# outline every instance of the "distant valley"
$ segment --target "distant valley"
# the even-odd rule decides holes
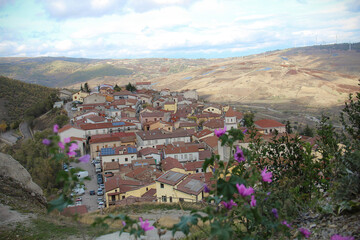
[[[324,108],[342,105],[347,98],[348,94],[359,90],[358,81],[360,77],[360,43],[352,44],[350,52],[348,44],[327,45],[279,50],[243,57],[219,59],[108,59],[104,60],[42,57],[36,58],[0,58],[0,74],[27,82],[40,84],[45,86],[79,88],[82,83],[87,82],[92,87],[104,83],[123,85],[129,82],[151,81],[155,89],[169,88],[175,90],[196,89],[201,97],[208,101],[238,104],[269,104],[297,106],[316,108]]]

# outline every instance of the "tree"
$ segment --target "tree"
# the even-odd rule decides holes
[[[312,137],[314,136],[314,132],[312,128],[310,127],[308,126],[310,125],[306,125],[305,129],[301,132],[301,135]]]
[[[137,90],[136,87],[129,82],[126,86],[126,90],[129,91],[133,92]]]
[[[84,87],[84,91],[90,93],[90,90],[87,82],[86,84],[85,82]]]
[[[254,113],[250,112],[246,113],[244,115],[244,125],[249,128],[250,126],[251,128],[254,124]]]
[[[114,88],[114,91],[117,92],[121,91],[121,88],[116,84]]]
[[[292,128],[290,124],[290,121],[287,121],[286,124],[286,131],[288,134],[292,133]]]
[[[7,128],[7,125],[5,121],[3,120],[0,125],[0,132],[5,132]]]

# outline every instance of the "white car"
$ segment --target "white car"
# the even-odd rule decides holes
[[[76,107],[72,107],[71,110],[73,111],[77,111],[77,108]]]
[[[98,209],[103,208],[104,208],[104,202],[99,202],[98,205]]]

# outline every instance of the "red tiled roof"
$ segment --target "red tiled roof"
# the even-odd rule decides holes
[[[205,160],[206,158],[210,158],[212,156],[212,152],[209,150],[205,150],[203,151],[199,151],[199,160]]]
[[[196,146],[188,146],[180,147],[176,147],[173,145],[167,145],[164,149],[164,153],[167,154],[185,153],[199,152],[198,151],[198,147]]]
[[[81,141],[81,142],[86,140],[87,139],[76,137],[72,137],[74,136],[70,137],[70,140],[73,141]]]
[[[132,160],[131,163],[133,167],[139,167],[143,166],[156,165],[156,163],[155,159],[151,158],[152,159],[140,159]]]
[[[179,125],[179,127],[197,127],[197,123],[193,122],[180,122]]]
[[[269,119],[264,119],[256,121],[253,123],[261,128],[266,128],[277,127],[281,127],[285,126],[285,125],[275,120]]]
[[[118,99],[120,100],[115,100],[109,104],[112,106],[123,105],[127,104],[126,103],[125,99]]]
[[[137,178],[135,177],[143,173],[144,172],[149,170],[149,168],[147,167],[140,167],[136,168],[132,171],[126,174],[125,176],[132,178]],[[150,170],[152,170],[151,168]]]
[[[207,145],[213,149],[217,147],[218,145],[218,137],[216,136],[209,136],[211,137],[207,137],[200,140],[202,141],[207,144]]]
[[[82,124],[80,126],[81,129],[86,130],[100,129],[109,128],[115,128],[118,126],[114,126],[113,123],[109,122],[104,122],[106,123],[100,123],[94,124],[90,123]],[[122,122],[126,124],[120,126],[120,127],[135,126],[135,124],[128,122]]]
[[[118,176],[112,176],[114,177],[107,178],[107,180],[105,183],[105,192],[107,192],[117,188],[121,186],[120,185],[136,186],[140,186],[144,185],[140,182],[139,181],[127,180],[122,179]]]
[[[103,122],[107,119],[103,118],[105,117],[93,115],[86,118],[88,119],[95,122]]]
[[[151,154],[159,154],[158,150],[153,148],[147,147],[148,148],[144,148],[139,151],[139,152],[141,156],[145,156]]]
[[[204,190],[204,183],[201,181],[197,180],[193,178],[188,177],[180,183],[178,185],[176,188],[178,190],[182,192],[184,192],[188,194],[197,195]]]
[[[224,126],[224,119],[211,119],[203,123],[203,126],[206,127],[207,127],[211,129],[216,129],[223,128]]]
[[[208,129],[205,129],[193,135],[196,136],[194,137],[201,138],[208,135],[213,134],[214,136],[214,132]]]
[[[196,161],[194,162],[188,162],[184,164],[184,167],[186,171],[196,171],[197,168],[202,168],[202,166],[204,162],[205,161]]]
[[[104,171],[113,170],[119,170],[119,163],[117,162],[104,162]]]
[[[86,207],[85,205],[82,205],[78,206],[74,206],[65,208],[61,213],[62,215],[67,216],[71,216],[77,214],[84,214],[88,212]]]
[[[186,174],[179,173],[177,172],[169,171],[159,177],[157,180],[159,182],[167,184],[174,186],[187,176]]]
[[[141,197],[153,197],[156,193],[156,189],[152,188],[151,189],[142,195]]]
[[[168,171],[174,168],[177,168],[184,169],[183,165],[176,159],[171,157],[168,157],[163,160],[162,160],[161,164],[163,171]]]
[[[64,126],[57,131],[60,133],[72,128],[78,129],[82,130],[80,128],[73,126],[69,124],[68,124]]]
[[[141,131],[135,133],[141,138],[141,139],[146,140],[163,139],[170,138],[187,137],[190,137],[190,135],[187,131],[182,129],[179,129],[169,133],[166,133],[160,130]]]
[[[140,115],[142,118],[149,117],[164,117],[164,113],[159,111],[155,111],[153,112],[146,112],[140,113]]]

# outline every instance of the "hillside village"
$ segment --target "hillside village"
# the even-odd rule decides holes
[[[203,162],[213,154],[219,154],[221,160],[227,161],[230,149],[222,147],[217,136],[213,133],[215,129],[224,128],[228,129],[239,128],[245,131],[243,113],[235,111],[232,107],[206,103],[199,100],[196,90],[188,90],[180,92],[173,92],[168,89],[157,91],[153,90],[150,82],[136,82],[136,91],[131,92],[126,90],[115,91],[113,86],[105,84],[95,88],[89,93],[81,91],[71,95],[72,105],[70,123],[58,130],[61,141],[69,137],[79,145],[77,156],[90,154],[96,173],[92,178],[97,178],[98,189],[87,189],[85,194],[103,196],[103,202],[99,201],[99,208],[141,202],[201,202],[206,196],[204,185],[211,186],[212,170],[208,169],[204,173],[202,168]],[[285,125],[269,118],[253,122],[264,140],[270,139],[273,133],[286,134]],[[79,202],[80,207],[69,207],[68,211],[87,212],[87,207]],[[245,138],[245,142],[240,144],[245,148],[250,138]]]

